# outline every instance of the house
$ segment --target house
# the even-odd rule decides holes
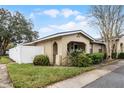
[[[124,52],[124,34],[121,35],[117,38],[113,39],[116,41],[112,44],[112,52],[116,52],[118,55],[120,52]],[[116,47],[118,48],[115,48]]]
[[[47,55],[48,56],[51,63],[51,64],[56,65],[66,65],[67,63],[67,57],[68,53],[73,51],[76,50],[81,50],[86,52],[87,53],[106,52],[105,51],[105,46],[103,42],[96,41],[95,39],[83,31],[81,30],[74,30],[76,31],[71,31],[56,33],[57,34],[50,35],[46,37],[44,37],[35,41],[24,44],[23,46],[36,46],[43,47],[44,55]]]

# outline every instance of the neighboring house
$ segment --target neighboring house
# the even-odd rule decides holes
[[[81,30],[74,30],[76,31],[71,31],[58,33],[51,35],[48,36],[37,40],[35,41],[24,44],[24,46],[38,46],[43,47],[44,54],[48,56],[50,60],[51,64],[56,65],[66,65],[68,61],[67,60],[68,53],[73,51],[75,50],[79,50],[79,51],[81,50],[86,52],[87,53],[106,52],[105,51],[105,45],[101,42],[96,41],[96,40],[83,31]]]
[[[117,39],[117,36],[115,39],[115,36],[112,40],[112,53],[117,53],[118,54],[122,52],[124,52],[124,34],[120,35]],[[97,39],[97,41],[101,42],[105,42],[101,39]]]
[[[112,46],[113,47],[112,52],[121,53],[119,52],[124,52],[124,34],[122,35],[120,35],[119,38],[114,39],[116,40],[115,44],[114,42]],[[118,49],[115,48],[116,46],[117,48]]]

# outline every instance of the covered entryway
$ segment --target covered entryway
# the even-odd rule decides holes
[[[53,45],[53,65],[55,65],[56,61],[56,56],[58,53],[58,46],[56,42],[54,42]]]
[[[85,49],[86,45],[86,44],[82,42],[78,42],[72,41],[68,43],[67,48],[69,53],[75,51],[85,51],[86,47]]]

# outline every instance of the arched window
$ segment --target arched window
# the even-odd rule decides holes
[[[122,53],[123,51],[123,43],[120,43],[120,49]]]

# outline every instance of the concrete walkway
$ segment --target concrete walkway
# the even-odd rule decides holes
[[[10,84],[10,79],[9,79],[7,71],[6,64],[0,64],[0,88],[11,88],[12,86],[11,82]]]
[[[73,78],[68,79],[63,81],[61,81],[49,86],[46,87],[49,88],[80,88],[85,86],[96,80],[105,75],[106,75],[111,72],[122,66],[124,66],[124,61],[120,61],[118,62],[117,62],[113,64],[99,68],[96,69],[85,73],[79,75]]]

